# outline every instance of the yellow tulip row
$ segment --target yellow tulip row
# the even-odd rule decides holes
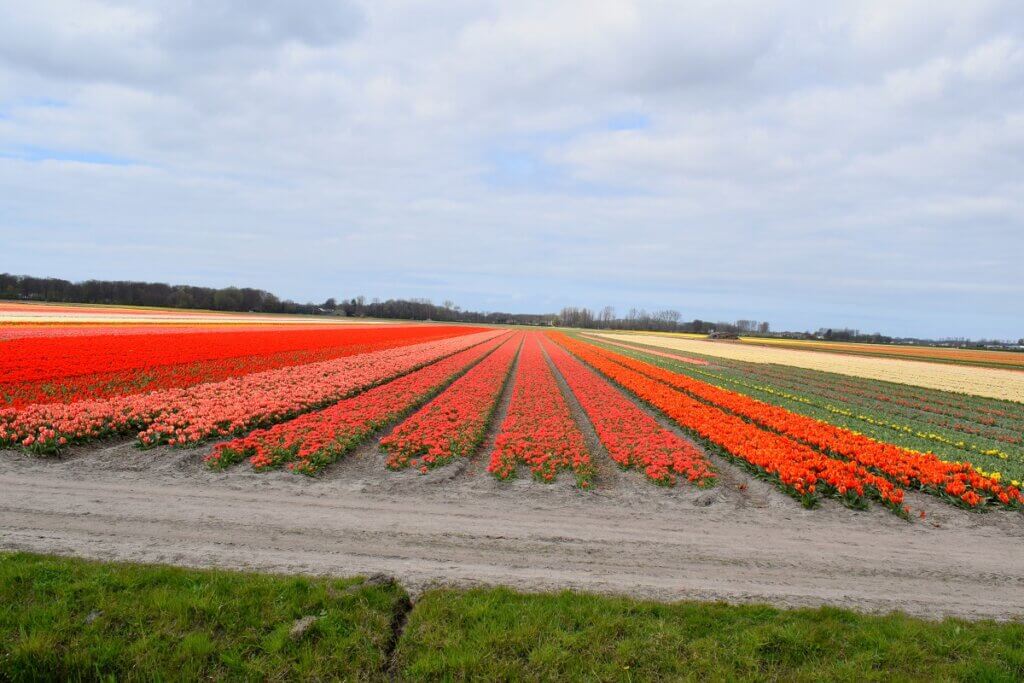
[[[915,436],[924,439],[933,441],[964,450],[969,450],[985,455],[1007,460],[1014,456],[998,449],[985,449],[965,441],[951,439],[941,434],[920,431],[906,425],[887,421],[873,416],[860,413],[828,403],[822,403],[806,397],[788,392],[766,385],[748,382],[693,368],[688,368],[693,372],[710,378],[722,380],[747,388],[760,391],[783,398],[826,410],[829,412],[860,420],[876,426],[881,426]]]

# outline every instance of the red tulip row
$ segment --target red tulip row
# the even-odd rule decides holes
[[[213,469],[223,469],[248,457],[253,468],[259,471],[278,468],[286,464],[290,470],[310,475],[315,474],[363,441],[370,433],[399,418],[427,400],[449,382],[498,346],[502,340],[495,340],[473,347],[326,408],[265,429],[261,429],[227,443],[216,446],[204,461]]]
[[[641,470],[654,482],[672,486],[680,476],[699,485],[711,485],[715,476],[704,454],[690,443],[663,427],[634,403],[559,346],[544,337],[543,346],[591,421],[600,440],[610,455],[621,467]]]
[[[950,499],[958,504],[974,507],[990,504],[1016,506],[1024,503],[1021,491],[1011,486],[1004,486],[991,478],[980,474],[968,463],[953,463],[944,461],[930,453],[923,453],[876,441],[861,434],[778,407],[605,349],[597,349],[597,353],[612,361],[676,388],[684,390],[690,395],[799,442],[808,444],[826,453],[844,458],[885,476],[900,486],[914,486]]]
[[[19,408],[35,403],[70,402],[190,386],[288,366],[305,364],[468,334],[472,328],[415,326],[334,328],[223,330],[203,327],[130,334],[103,333],[101,329],[86,337],[19,338],[4,342],[4,360],[0,370],[0,406]]]
[[[148,446],[164,443],[179,445],[193,444],[209,437],[233,435],[249,429],[267,426],[328,405],[356,392],[396,377],[492,338],[501,333],[490,331],[346,357],[320,363],[281,368],[216,382],[135,395],[63,404],[32,405],[20,411],[9,409],[0,410],[0,444],[19,444],[36,452],[54,452],[68,442],[79,442],[107,435],[137,432],[141,445]]]
[[[446,463],[457,457],[471,455],[480,443],[497,404],[522,340],[522,335],[518,334],[505,342],[489,356],[456,381],[445,391],[396,428],[392,433],[381,441],[381,447],[390,453],[386,465],[393,470],[413,466],[423,472]]]
[[[91,336],[15,339],[5,342],[4,363],[0,371],[0,383],[41,380],[51,380],[128,369],[149,369],[170,365],[179,365],[206,360],[218,360],[247,356],[269,356],[283,352],[354,347],[372,348],[378,350],[470,333],[472,328],[451,326],[405,326],[343,327],[338,325],[330,327],[290,329],[272,328],[240,330],[220,328],[210,332],[208,327],[180,328],[174,333],[117,335],[97,333]]]
[[[564,397],[541,350],[537,333],[531,333],[524,343],[509,409],[497,438],[488,470],[501,480],[514,476],[518,463],[525,463],[538,480],[550,482],[554,480],[559,470],[572,469],[580,488],[588,488],[593,474],[593,467],[582,435],[572,416]]]
[[[821,495],[837,497],[850,506],[864,506],[869,498],[874,498],[904,516],[907,511],[903,505],[904,491],[887,480],[854,463],[828,457],[807,446],[757,426],[737,416],[692,398],[687,394],[610,359],[608,353],[590,344],[580,342],[560,333],[552,333],[552,337],[575,355],[646,402],[664,413],[678,424],[721,448],[724,454],[745,464],[753,470],[777,482],[783,490],[799,499],[807,506],[813,506]]]

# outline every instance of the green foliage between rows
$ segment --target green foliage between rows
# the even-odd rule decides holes
[[[582,341],[728,390],[863,434],[876,440],[923,452],[931,452],[948,461],[965,461],[989,471],[1002,473],[1007,482],[1024,480],[1024,447],[953,430],[937,425],[939,421],[957,422],[957,418],[921,413],[882,402],[865,399],[843,398],[841,388],[829,397],[823,397],[810,385],[801,385],[803,379],[810,377],[820,384],[828,384],[831,380],[862,385],[877,393],[894,394],[909,388],[880,381],[833,375],[817,371],[773,365],[771,369],[780,375],[788,376],[787,381],[757,375],[764,371],[754,364],[689,353],[678,353],[708,360],[714,365],[708,368],[645,353],[639,349],[629,348],[588,337]],[[1019,408],[1003,401],[912,387],[914,393],[939,396],[945,401],[969,410],[978,405],[1015,411]],[[905,432],[822,409],[821,405],[833,405],[851,412],[905,427]],[[811,400],[813,404],[788,399],[783,395],[759,390],[760,386],[791,393]],[[999,430],[1016,436],[1016,415],[1006,418],[1008,428]],[[917,432],[937,434],[947,440],[943,442],[915,436]],[[993,447],[1009,454],[1006,459],[984,453]],[[669,352],[673,349],[652,349]],[[959,442],[967,447],[955,446]]]

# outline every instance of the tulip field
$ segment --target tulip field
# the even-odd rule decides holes
[[[588,337],[594,342],[608,349],[733,393],[745,395],[807,417],[861,434],[875,441],[899,446],[907,450],[934,454],[942,460],[953,462],[970,462],[979,472],[1019,487],[1024,479],[1024,403],[977,396],[967,393],[941,391],[920,386],[831,373],[777,364],[759,363],[679,352],[620,339]],[[1020,371],[1003,370],[1012,380]]]
[[[311,476],[328,476],[339,461],[366,446],[380,456],[379,477],[424,475],[457,462],[481,464],[475,471],[500,483],[526,476],[541,484],[569,480],[584,496],[606,484],[608,468],[659,486],[708,488],[755,477],[809,509],[828,498],[854,510],[879,505],[908,520],[923,514],[910,503],[910,493],[969,510],[1024,509],[1024,403],[803,368],[709,356],[641,343],[647,337],[615,338],[566,332],[442,325],[223,325],[206,322],[159,328],[132,324],[13,326],[0,336],[0,446],[50,458],[109,439],[130,440],[157,459],[169,449],[199,449],[206,471],[282,471]]]

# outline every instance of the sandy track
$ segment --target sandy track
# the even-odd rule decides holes
[[[61,462],[0,451],[0,547],[110,559],[260,569],[290,573],[343,574],[383,571],[397,576],[415,591],[432,584],[504,584],[527,590],[567,588],[667,599],[697,598],[794,606],[827,604],[878,612],[897,609],[918,615],[1008,619],[1024,617],[1024,516],[1017,513],[973,514],[928,502],[929,521],[909,524],[880,509],[856,513],[831,503],[809,512],[762,483],[724,466],[722,485],[709,491],[653,487],[639,476],[611,468],[595,491],[579,492],[562,481],[548,487],[523,478],[503,485],[486,474],[481,456],[422,476],[411,472],[389,473],[376,446],[365,447],[315,481],[284,473],[208,472],[199,465],[200,452],[165,449],[142,452],[125,443],[82,450]]]

